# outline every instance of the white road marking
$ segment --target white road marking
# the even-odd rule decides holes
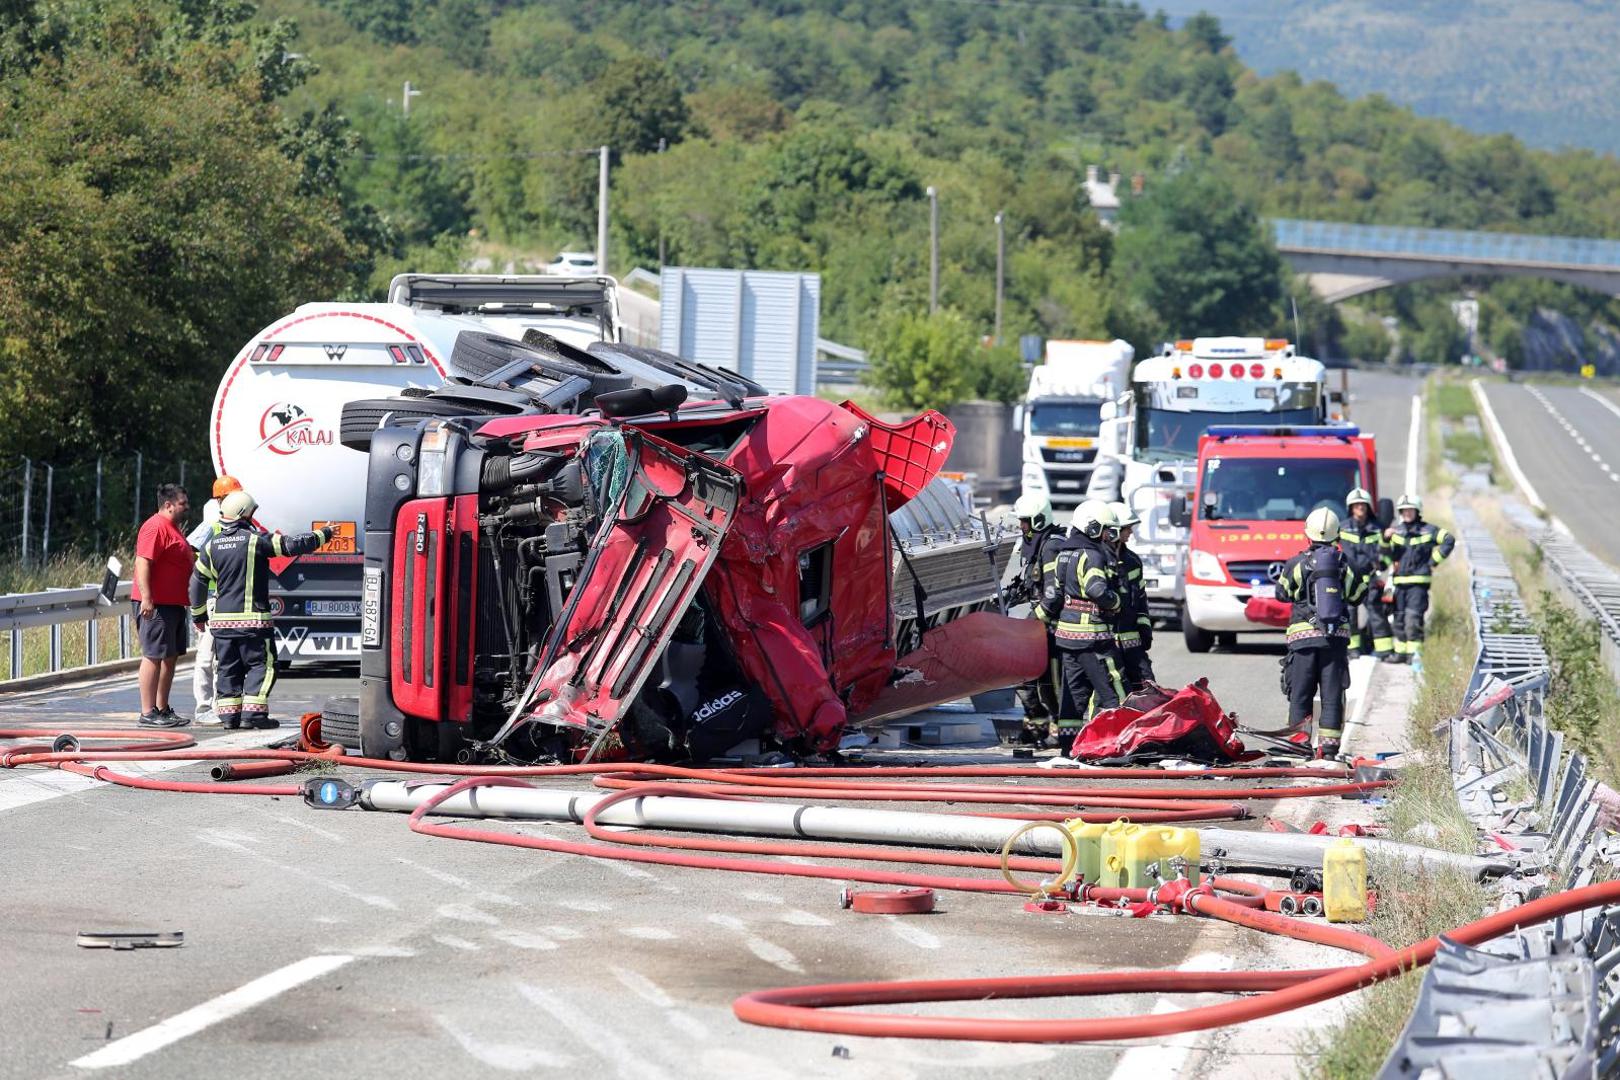
[[[1419,490],[1419,468],[1423,406],[1421,394],[1413,394],[1411,401],[1411,414],[1405,468],[1405,492],[1416,494]]]
[[[63,796],[114,787],[111,783],[52,768],[26,767],[0,772],[0,812]],[[200,741],[204,749],[238,749],[261,748],[282,737],[284,733],[260,731],[232,733]],[[145,762],[108,762],[109,768],[127,775],[147,777],[196,762],[179,756],[181,750],[174,759]],[[40,738],[47,741],[54,737],[54,729],[40,728]]]
[[[792,925],[810,927],[827,927],[832,925],[831,921],[813,913],[798,909],[790,909],[779,915],[779,921]]]
[[[642,926],[621,927],[621,933],[627,936],[644,940],[675,940],[678,936],[673,932],[662,927]]]
[[[434,1016],[440,1027],[448,1033],[467,1054],[483,1065],[505,1072],[526,1072],[540,1066],[564,1067],[574,1064],[573,1059],[547,1048],[513,1043],[485,1040],[459,1028],[444,1016]]]
[[[1193,1050],[1198,1047],[1199,1031],[1172,1036],[1156,1044],[1135,1046],[1122,1055],[1110,1076],[1110,1080],[1136,1080],[1140,1077],[1151,1076],[1170,1080],[1179,1076]],[[1214,972],[1231,970],[1236,962],[1236,958],[1216,953],[1202,953],[1193,956],[1177,968],[1182,972]],[[1182,1006],[1162,997],[1151,1012],[1156,1016],[1181,1011]]]
[[[462,904],[444,904],[437,909],[438,916],[457,921],[492,926],[499,925],[500,920],[496,917],[471,906]]]
[[[1615,415],[1620,418],[1620,406],[1606,396],[1594,392],[1588,388],[1582,387],[1580,392],[1598,403]]]
[[[745,923],[736,917],[722,914],[712,914],[707,918],[714,924],[744,935],[744,943],[751,953],[760,959],[787,972],[802,974],[804,969],[791,951],[764,938],[749,934]]]
[[[237,853],[268,864],[287,874],[302,878],[369,906],[390,910],[397,910],[397,904],[389,898],[363,893],[341,880],[321,877],[297,865],[281,862],[254,850],[241,843],[237,835],[221,830],[211,830],[196,834],[197,839],[207,844]]]
[[[502,906],[520,906],[520,901],[501,894],[484,891],[471,881],[427,864],[421,864],[403,857],[395,856],[394,861],[419,871],[433,879],[475,893],[478,899],[484,903]]]
[[[346,838],[342,835],[290,816],[277,815],[276,820],[298,829],[311,832],[335,843],[347,843]]]
[[[899,939],[915,947],[928,950],[937,950],[941,945],[940,938],[907,920],[915,917],[893,915],[881,916],[888,925],[888,929]]]
[[[444,946],[462,951],[481,951],[483,947],[476,943],[454,935],[435,935],[433,940]]]
[[[1545,511],[1546,507],[1536,490],[1522,471],[1480,381],[1474,378],[1471,382],[1471,388],[1488,433],[1511,477],[1526,499],[1535,509]]]
[[[71,1062],[74,1067],[90,1069],[123,1066],[220,1022],[232,1018],[293,988],[330,973],[351,962],[356,957],[344,954],[309,957],[265,975],[238,988],[112,1043]]]
[[[591,1014],[567,1001],[562,995],[525,983],[516,985],[522,995],[557,1021],[560,1029],[573,1035],[580,1044],[597,1054],[620,1076],[649,1080],[660,1080],[668,1074],[632,1049],[624,1030],[599,1023]]]
[[[559,948],[556,942],[542,935],[516,930],[502,929],[491,932],[494,938],[512,946],[529,951],[552,951]]]
[[[1526,388],[1553,418],[1569,427],[1569,423],[1560,410],[1535,385]],[[1599,453],[1593,451],[1590,445],[1582,435],[1575,433],[1575,442],[1606,475],[1613,475],[1612,469]],[[1591,394],[1584,387],[1582,391],[1620,415],[1620,409],[1600,397]]]
[[[613,967],[611,971],[621,984],[649,1004],[661,1010],[664,1017],[669,1023],[683,1034],[694,1039],[702,1039],[708,1036],[708,1029],[699,1021],[680,1010],[677,1002],[658,985],[639,973],[625,968]]]

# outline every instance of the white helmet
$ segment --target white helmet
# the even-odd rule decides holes
[[[1036,531],[1042,530],[1052,523],[1052,509],[1050,500],[1046,495],[1034,493],[1024,493],[1015,501],[1013,509],[1015,518],[1029,520]]]
[[[1319,543],[1331,542],[1337,539],[1340,533],[1340,518],[1334,510],[1324,506],[1313,510],[1305,520],[1304,533],[1309,540]]]
[[[1118,527],[1125,527],[1139,524],[1141,520],[1126,503],[1117,501],[1109,503],[1109,509],[1114,513]]]
[[[1358,487],[1349,492],[1345,500],[1347,510],[1353,508],[1354,504],[1361,503],[1367,505],[1371,511],[1374,504],[1370,492],[1363,488]]]
[[[1411,509],[1421,515],[1423,507],[1422,499],[1418,495],[1411,493],[1406,493],[1401,496],[1399,501],[1396,506],[1397,511],[1407,509]]]
[[[1117,527],[1117,520],[1107,503],[1098,500],[1086,499],[1075,510],[1072,519],[1072,528],[1093,539],[1100,537],[1106,528]]]

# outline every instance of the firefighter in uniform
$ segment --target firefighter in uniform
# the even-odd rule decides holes
[[[1342,522],[1339,537],[1340,547],[1354,569],[1369,582],[1365,600],[1356,609],[1357,618],[1352,622],[1349,652],[1351,659],[1369,651],[1381,660],[1393,652],[1393,638],[1389,620],[1385,612],[1382,591],[1375,583],[1388,561],[1383,527],[1376,518],[1371,495],[1366,489],[1356,488],[1345,497],[1349,517]]]
[[[1396,507],[1400,521],[1385,532],[1391,565],[1391,581],[1394,587],[1394,652],[1387,660],[1398,663],[1411,663],[1420,660],[1433,571],[1453,552],[1455,538],[1446,530],[1422,520],[1422,501],[1416,494],[1403,494]]]
[[[1018,567],[1007,597],[1009,604],[1030,603],[1033,616],[1045,625],[1048,663],[1046,675],[1029,681],[1018,688],[1018,695],[1025,712],[1025,738],[1036,743],[1045,742],[1050,722],[1056,719],[1059,710],[1058,679],[1058,658],[1051,625],[1040,602],[1055,573],[1058,553],[1066,542],[1063,530],[1055,524],[1049,498],[1036,494],[1024,494],[1014,503],[1014,513],[1021,529],[1022,539],[1017,553]]]
[[[1285,664],[1285,682],[1289,704],[1289,727],[1308,736],[1314,700],[1319,691],[1323,703],[1316,731],[1316,756],[1329,759],[1339,754],[1349,676],[1348,649],[1354,610],[1366,590],[1367,579],[1357,570],[1336,543],[1340,533],[1339,516],[1329,507],[1319,507],[1307,517],[1304,530],[1309,546],[1286,563],[1276,579],[1276,598],[1292,603]]]
[[[1114,626],[1121,680],[1127,694],[1136,692],[1156,680],[1149,655],[1153,634],[1143,579],[1142,559],[1128,546],[1134,526],[1141,520],[1124,502],[1113,502],[1108,506],[1118,524],[1113,534],[1122,604]]]
[[[1124,693],[1117,664],[1112,625],[1121,607],[1114,560],[1104,534],[1114,526],[1114,518],[1106,503],[1086,499],[1074,512],[1070,540],[1058,557],[1054,579],[1041,603],[1049,620],[1056,620],[1055,641],[1059,653],[1067,710],[1059,715],[1059,729],[1078,729],[1097,710],[1117,707]]]
[[[274,728],[279,724],[269,717],[269,696],[275,680],[275,655],[268,592],[271,558],[296,556],[313,552],[330,541],[333,530],[327,527],[309,533],[268,535],[251,522],[258,503],[246,492],[238,489],[221,500],[219,528],[199,549],[190,583],[191,616],[198,630],[211,633],[215,660],[215,711],[225,727]],[[212,612],[208,602],[212,592]]]

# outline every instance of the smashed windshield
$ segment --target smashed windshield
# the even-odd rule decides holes
[[[1364,484],[1357,462],[1353,459],[1251,458],[1212,458],[1207,462],[1199,491],[1199,513],[1201,520],[1300,521],[1319,506],[1342,507],[1346,493]]]
[[[1316,410],[1308,408],[1271,411],[1257,410],[1234,412],[1202,411],[1184,412],[1147,407],[1142,409],[1138,432],[1140,457],[1149,461],[1196,458],[1199,437],[1210,425],[1252,425],[1273,426],[1310,425],[1318,422]]]

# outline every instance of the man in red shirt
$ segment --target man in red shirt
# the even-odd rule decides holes
[[[186,491],[177,484],[162,484],[157,491],[158,510],[140,528],[136,543],[135,577],[131,592],[142,655],[139,676],[141,707],[139,725],[153,727],[178,727],[190,724],[190,718],[178,716],[169,705],[169,696],[178,657],[184,648],[189,582],[195,555],[181,527],[190,506]]]

